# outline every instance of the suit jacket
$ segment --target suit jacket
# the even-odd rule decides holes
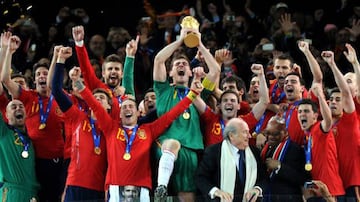
[[[205,201],[221,201],[218,197],[212,200],[209,195],[210,190],[214,187],[218,187],[220,190],[221,174],[221,164],[220,166],[221,158],[221,147],[224,142],[219,142],[221,143],[214,144],[210,146],[205,149],[204,154],[200,162],[196,172],[195,181],[196,185],[199,190]],[[260,151],[255,147],[249,146],[256,159],[258,172],[257,174],[256,185],[261,187],[261,188],[265,187],[265,169],[264,165],[261,161],[260,156]],[[234,202],[241,202],[244,190],[244,186],[241,185],[238,172],[236,172],[236,177],[234,193]]]
[[[270,175],[267,175],[267,188],[264,192],[264,201],[270,201],[268,197],[271,194],[271,202],[280,201],[302,201],[302,193],[301,188],[306,180],[311,180],[311,176],[309,172],[306,172],[304,168],[305,164],[305,156],[303,148],[302,148],[291,140],[289,146],[281,163],[281,168],[276,175],[274,171],[274,173],[270,179]]]

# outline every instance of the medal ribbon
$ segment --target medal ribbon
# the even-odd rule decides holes
[[[286,117],[286,113],[287,111],[284,112],[284,115],[283,115],[286,120],[286,129],[288,129],[288,128],[292,114],[294,110],[298,105],[300,101],[301,100],[297,101],[290,107],[290,110],[287,116]]]
[[[181,90],[183,90],[178,88],[176,90],[177,95],[181,101],[187,94],[188,94],[189,90],[188,88],[184,88],[184,92],[182,94]],[[187,109],[183,112],[188,112],[188,109]]]
[[[278,83],[276,83],[272,91],[271,97],[272,101],[272,103],[277,104],[279,104],[281,100],[285,97],[285,93],[283,90],[277,99],[275,101],[276,96],[276,92],[278,88]]]
[[[30,140],[29,142],[28,139],[26,139],[24,135],[23,135],[21,131],[16,128],[13,128],[16,132],[18,135],[18,136],[20,139],[23,145],[23,151],[27,151],[28,152],[30,144]]]
[[[306,132],[305,135],[305,144],[303,144],[307,146],[304,147],[305,153],[305,163],[307,164],[311,164],[311,156],[312,150],[311,152],[312,148],[311,149],[312,145],[312,136],[310,132]]]
[[[224,132],[225,124],[223,119],[221,117],[220,120],[220,124],[221,128],[222,136],[224,136]]]
[[[257,122],[255,130],[256,134],[259,134],[265,118],[266,112],[264,112],[262,116],[258,122]]]
[[[53,95],[50,96],[48,104],[46,108],[46,109],[45,113],[43,109],[44,108],[43,103],[43,101],[40,95],[38,95],[39,106],[40,110],[39,109],[40,113],[40,122],[41,124],[45,124],[48,118],[48,117],[51,107],[53,100]]]
[[[98,134],[97,133],[95,125],[95,121],[94,119],[90,117],[91,118],[89,118],[92,130],[91,129],[94,143],[94,147],[97,148],[97,147],[100,148],[100,144],[101,136]]]
[[[138,125],[137,125],[132,129],[132,133],[129,139],[127,132],[127,131],[124,127],[123,129],[125,133],[124,134],[126,141],[126,149],[125,153],[130,153],[131,147],[132,144],[136,136],[137,128],[138,130]]]

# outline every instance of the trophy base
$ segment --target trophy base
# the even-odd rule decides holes
[[[199,40],[198,36],[194,33],[188,33],[186,37],[184,39],[184,43],[187,47],[192,48],[197,47],[199,44]]]

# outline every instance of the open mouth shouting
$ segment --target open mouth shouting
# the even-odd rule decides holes
[[[300,123],[302,128],[305,129],[306,129],[308,124],[308,119],[307,121],[306,117],[300,117]]]

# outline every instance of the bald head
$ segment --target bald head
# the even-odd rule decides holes
[[[266,137],[267,137],[267,141],[270,146],[275,146],[277,145],[288,135],[285,122],[285,119],[281,117],[275,115],[269,120],[265,130],[263,132]]]
[[[6,116],[10,125],[17,127],[24,127],[25,123],[25,116],[26,118],[25,108],[23,104],[20,100],[11,100],[13,101],[9,102],[6,108]]]

